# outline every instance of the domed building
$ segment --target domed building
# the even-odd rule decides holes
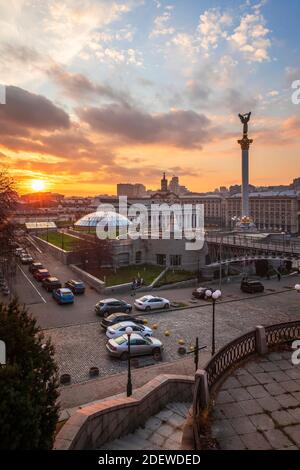
[[[112,211],[97,211],[86,215],[79,219],[74,225],[78,229],[83,228],[96,228],[98,224],[102,226],[119,227],[129,227],[130,222],[126,217]]]

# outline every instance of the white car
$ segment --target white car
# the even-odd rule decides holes
[[[32,259],[31,255],[27,254],[22,254],[20,258],[22,264],[31,264],[33,261],[33,257]]]
[[[16,256],[19,257],[20,257],[26,254],[26,252],[24,248],[18,247],[20,248],[16,248],[15,253]]]
[[[133,333],[137,333],[144,337],[148,337],[152,336],[152,329],[144,325],[136,324],[133,322],[129,321],[125,321],[113,325],[108,327],[106,331],[106,336],[110,339],[118,338],[119,337],[125,334],[126,334],[126,328],[131,327],[133,331]]]
[[[160,309],[164,308],[166,309],[170,307],[170,301],[167,299],[150,295],[147,295],[135,300],[134,304],[137,309],[140,310],[148,311],[156,309]]]

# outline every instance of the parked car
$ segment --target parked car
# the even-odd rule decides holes
[[[95,311],[97,315],[101,316],[106,317],[112,313],[121,312],[130,313],[132,309],[132,305],[122,300],[118,300],[113,298],[107,298],[109,299],[104,299],[99,301],[95,306]]]
[[[29,272],[33,274],[34,272],[44,268],[43,264],[39,262],[33,262],[30,266],[29,268]]]
[[[133,332],[138,333],[143,337],[147,337],[152,336],[152,329],[144,325],[138,325],[130,321],[125,321],[113,325],[108,327],[106,331],[106,335],[109,339],[114,338],[116,338],[125,334],[126,333],[126,329],[127,327],[131,327],[133,331]]]
[[[210,293],[213,293],[215,289],[208,287],[200,287],[196,289],[192,292],[193,297],[197,298],[198,299],[205,299],[206,297],[206,291],[208,290],[212,292]]]
[[[54,290],[58,289],[62,287],[62,285],[58,278],[54,277],[48,277],[42,280],[42,285],[48,292],[52,292]]]
[[[125,321],[130,321],[135,323],[136,324],[144,324],[144,320],[142,319],[129,314],[123,313],[114,313],[105,318],[103,318],[101,322],[101,326],[105,329],[117,323],[119,323]]]
[[[18,258],[19,257],[23,254],[25,253],[25,251],[22,247],[18,247],[17,249],[16,247],[15,254]]]
[[[155,297],[151,295],[147,295],[135,300],[134,304],[137,309],[140,310],[148,311],[156,309],[160,309],[164,308],[166,309],[170,307],[170,301],[167,299],[159,297]]]
[[[241,290],[246,293],[259,293],[264,292],[264,286],[260,281],[252,280],[243,280],[241,283]]]
[[[74,301],[74,295],[72,291],[70,289],[66,288],[58,288],[60,289],[53,290],[52,293],[53,298],[57,301],[58,304],[66,304],[73,303]]]
[[[163,352],[163,345],[161,341],[156,338],[152,337],[144,337],[137,333],[133,333],[130,338],[130,350],[131,356],[148,355],[148,354],[159,355]],[[120,358],[124,360],[128,358],[128,339],[127,335],[123,335],[115,339],[111,339],[107,342],[106,346],[108,353],[112,356]]]
[[[34,278],[38,281],[40,282],[44,279],[51,276],[48,270],[46,269],[37,269],[33,274]]]
[[[21,255],[20,259],[22,264],[27,265],[32,263],[33,261],[33,259],[31,255],[27,254],[22,254],[24,255]]]
[[[65,287],[70,289],[74,294],[83,294],[85,291],[85,285],[82,281],[70,280],[65,283]]]

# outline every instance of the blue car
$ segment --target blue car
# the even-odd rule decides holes
[[[72,291],[70,289],[66,288],[61,288],[54,290],[52,294],[54,299],[60,304],[66,304],[73,303],[74,301],[74,295]]]
[[[65,287],[70,289],[74,294],[84,294],[85,290],[85,284],[81,281],[71,280],[65,283]]]

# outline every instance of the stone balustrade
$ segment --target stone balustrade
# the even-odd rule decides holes
[[[130,398],[123,395],[113,396],[107,399],[92,403],[84,406],[71,416],[58,434],[55,441],[54,449],[60,450],[98,449],[106,443],[131,433],[136,429],[144,424],[149,418],[157,413],[169,403],[173,401],[188,402],[192,401],[194,383],[194,377],[175,375],[160,375],[155,378],[139,389],[134,390],[133,394]]]

